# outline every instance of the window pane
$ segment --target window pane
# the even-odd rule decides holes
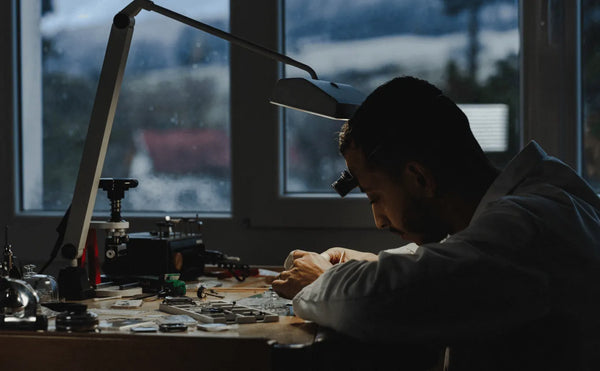
[[[229,133],[229,51],[227,42],[155,13],[143,11],[136,17],[135,29],[102,176],[136,178],[140,186],[125,193],[123,211],[229,212],[231,208],[231,187]],[[30,209],[65,210],[70,203],[79,166],[85,137],[113,16],[127,5],[130,1],[52,0],[43,2],[39,26],[42,43],[42,70],[43,164],[42,196],[39,205],[24,202]],[[158,4],[221,29],[228,30],[229,4],[227,0],[205,2],[187,1],[154,1]],[[95,209],[109,210],[106,192],[99,191]],[[24,145],[23,152],[31,150]]]
[[[519,54],[518,0],[474,0],[376,0],[349,1],[286,0],[285,33],[286,53],[314,68],[321,79],[350,84],[367,94],[384,82],[401,75],[412,75],[432,82],[458,103],[469,117],[473,131],[483,148],[498,166],[503,166],[518,150]],[[284,128],[285,193],[331,192],[329,185],[345,166],[343,159],[338,153],[336,138],[341,123],[313,117],[304,113],[287,110]],[[305,76],[302,71],[291,67],[286,69],[286,75]]]
[[[583,124],[583,170],[585,178],[600,192],[600,0],[583,0],[582,5],[582,48],[581,52],[582,76]]]

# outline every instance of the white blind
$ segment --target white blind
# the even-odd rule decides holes
[[[460,104],[458,105],[467,116],[469,120],[472,132],[485,152],[502,152],[507,150],[508,144],[508,105],[504,104]]]

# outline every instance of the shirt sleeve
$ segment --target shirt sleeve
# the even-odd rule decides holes
[[[536,217],[513,202],[503,202],[484,214],[465,231],[450,237],[443,243],[426,244],[418,247],[412,255],[396,249],[380,251],[378,261],[350,261],[333,267],[297,294],[293,299],[294,311],[298,316],[348,335],[368,341],[450,341],[474,335],[481,331],[500,330],[543,315],[547,311],[548,292],[546,275],[532,264],[532,256],[535,252],[534,237],[538,232]]]

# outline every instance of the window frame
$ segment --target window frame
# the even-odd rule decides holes
[[[523,131],[523,145],[534,138],[548,153],[561,159],[581,174],[582,158],[582,117],[580,52],[581,48],[581,0],[564,1],[555,0],[533,1],[520,0],[521,68],[521,119]]]
[[[369,211],[369,204],[365,197],[350,197],[343,199],[336,195],[283,195],[284,158],[283,154],[284,132],[283,109],[269,103],[268,98],[278,78],[283,75],[283,66],[275,62],[236,47],[231,47],[232,130],[234,130],[232,147],[234,170],[234,215],[239,215],[251,225],[258,227],[359,228],[373,228],[373,221]],[[283,50],[283,5],[281,1],[271,0],[251,4],[241,1],[231,1],[231,32],[249,39],[274,50]],[[269,146],[259,148],[244,138],[262,138]],[[259,21],[246,16],[251,11],[264,17]],[[253,118],[259,125],[252,126],[245,124],[248,117]],[[256,27],[257,23],[261,24],[260,28]]]
[[[339,228],[324,230],[318,219],[306,212],[304,216],[308,222],[296,225],[294,219],[275,223],[261,223],[254,216],[257,210],[264,210],[267,197],[260,199],[253,194],[259,190],[268,188],[273,191],[272,196],[277,199],[276,171],[280,164],[277,158],[278,129],[280,110],[267,102],[270,90],[279,76],[281,67],[275,62],[231,45],[230,67],[231,72],[232,214],[228,217],[203,215],[203,239],[207,248],[222,251],[231,256],[238,256],[248,264],[279,265],[291,249],[323,250],[333,245],[343,246],[370,251],[397,246],[404,243],[392,234],[376,231],[367,208],[359,212],[368,223],[359,228]],[[0,128],[0,166],[5,169],[6,181],[0,184],[0,192],[5,210],[0,216],[0,222],[10,227],[9,239],[21,261],[41,266],[46,263],[58,235],[56,229],[64,215],[60,212],[44,211],[23,211],[21,197],[22,174],[20,145],[22,125],[20,100],[22,86],[21,71],[19,0],[9,0],[0,4],[4,32],[0,36],[0,46],[9,52],[9,57],[0,61],[0,81],[13,89],[4,89],[0,94],[0,103],[6,124]],[[232,0],[230,4],[230,30],[265,46],[277,48],[280,29],[279,12],[282,4],[277,0],[254,3]],[[124,211],[122,216],[130,222],[130,232],[156,230],[156,223],[165,215],[151,215]],[[68,263],[58,255],[46,272],[53,273]],[[279,217],[295,212],[279,206]],[[257,14],[250,22],[247,16],[248,13]],[[102,219],[95,213],[93,219]],[[261,24],[260,30],[255,24]]]
[[[238,256],[250,264],[280,264],[289,250],[297,248],[320,251],[333,245],[375,251],[404,244],[398,238],[375,230],[367,199],[351,196],[344,199],[314,195],[282,196],[283,157],[281,146],[283,142],[282,110],[268,103],[270,91],[283,69],[278,63],[235,46],[230,46],[231,94],[232,215],[225,218],[203,217],[206,247]],[[539,2],[520,0],[521,70],[521,123],[524,143],[533,137],[551,154],[559,156],[580,170],[581,122],[578,57],[579,43],[579,23],[580,1],[566,2],[550,0]],[[20,101],[21,90],[20,68],[21,52],[18,46],[20,37],[18,10],[19,0],[0,1],[0,17],[4,18],[0,26],[0,48],[8,52],[8,56],[0,61],[0,83],[7,88],[0,91],[0,113],[5,124],[0,127],[0,165],[4,169],[5,181],[0,183],[0,198],[3,209],[0,215],[0,223],[10,227],[10,239],[17,255],[39,264],[46,261],[57,235],[56,230],[62,215],[49,212],[22,212],[22,175],[20,149],[22,115]],[[230,0],[230,32],[270,48],[282,49],[283,0],[252,1]],[[548,37],[548,30],[538,26],[546,13],[553,16],[558,2],[566,6],[563,12],[566,37],[557,46],[544,46],[540,40]],[[147,231],[155,228],[155,223],[162,215],[130,215],[124,212],[131,225],[130,231]],[[569,72],[562,76],[561,89],[551,85],[540,93],[536,86],[544,86],[546,73],[561,76],[558,71],[566,66]],[[548,52],[557,57],[556,62],[540,66],[539,62]],[[544,106],[544,102],[561,99],[564,104]],[[65,261],[57,257],[54,264],[64,267]]]

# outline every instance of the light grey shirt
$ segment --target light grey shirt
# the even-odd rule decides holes
[[[380,251],[378,261],[371,262],[353,260],[334,266],[297,294],[293,300],[294,312],[300,317],[365,341],[451,341],[476,334],[510,328],[549,314],[558,314],[574,318],[586,325],[597,325],[600,312],[600,200],[594,191],[570,168],[555,158],[548,156],[535,142],[531,142],[508,164],[483,197],[468,227],[440,242],[418,246],[410,244],[401,248]]]

